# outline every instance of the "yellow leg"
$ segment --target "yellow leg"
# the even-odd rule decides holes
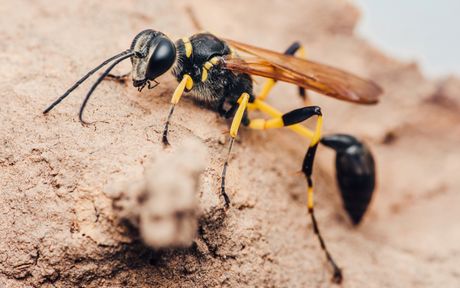
[[[230,136],[234,139],[237,135],[238,130],[241,124],[242,119],[246,110],[248,104],[249,98],[250,97],[248,93],[243,93],[240,97],[238,101],[239,105],[238,109],[236,112],[232,122],[230,132]]]
[[[175,92],[174,92],[170,103],[174,105],[178,103],[186,87],[189,90],[191,90],[193,86],[193,81],[191,77],[189,75],[185,74],[183,78],[175,90]]]
[[[304,47],[297,42],[295,42],[286,50],[284,54],[291,55],[296,55],[302,58],[306,59],[306,52]],[[258,94],[257,99],[264,101],[268,97],[269,93],[275,85],[276,83],[277,82],[273,79],[267,79],[263,86],[261,91],[259,95]],[[308,100],[308,96],[304,88],[300,87],[299,88],[299,92],[300,96],[304,99],[304,102],[305,106],[310,106],[310,101]]]
[[[307,57],[306,51],[304,47],[305,46],[300,46],[300,47],[296,53],[298,55],[302,58],[306,59]]]
[[[311,142],[304,159],[302,171],[305,175],[307,179],[308,186],[307,191],[307,203],[308,211],[310,215],[313,226],[313,230],[317,237],[319,242],[322,249],[325,253],[326,258],[330,264],[333,270],[333,274],[332,281],[336,283],[340,284],[342,280],[342,272],[341,270],[334,260],[326,246],[325,242],[320,232],[318,224],[315,216],[314,209],[314,193],[312,177],[313,167],[314,160],[318,144],[321,138],[322,122],[322,117],[323,116],[319,115],[317,120],[315,132]]]
[[[276,109],[265,102],[262,101],[258,99],[257,99],[253,102],[255,103],[250,103],[248,106],[249,110],[259,110],[265,113],[274,118],[280,118],[282,115],[282,113]],[[298,134],[308,139],[313,139],[315,133],[307,128],[299,124],[294,124],[286,127]]]
[[[312,105],[312,102],[311,102],[307,92],[305,89],[306,88],[299,87],[299,93],[302,98],[303,98],[304,104],[306,106],[308,106]],[[305,49],[304,46],[303,47],[302,44],[296,53],[300,58],[307,59],[307,54]]]
[[[257,97],[258,100],[262,100],[263,101],[267,99],[269,93],[275,85],[276,83],[276,81],[272,79],[267,79],[264,84],[260,93]]]
[[[319,142],[321,138],[321,133],[323,120],[322,119],[322,115],[319,115],[317,120],[315,132],[309,146],[306,157],[305,156],[303,167],[303,171],[307,179],[308,184],[307,197],[307,201],[308,209],[313,211],[314,202],[313,193],[313,183],[311,178],[312,174],[314,159],[316,152],[317,147]]]
[[[225,207],[228,208],[230,204],[230,200],[225,190],[225,183],[226,173],[228,165],[230,155],[233,145],[234,141],[236,137],[243,118],[248,105],[248,102],[250,97],[248,93],[243,93],[238,100],[239,106],[233,118],[230,130],[230,137],[231,135],[229,146],[225,163],[223,169],[221,179],[221,194],[224,199],[225,203]]]
[[[249,128],[257,130],[264,130],[274,128],[280,128],[285,126],[283,122],[281,117],[276,117],[278,118],[273,118],[268,120],[262,119],[251,119],[249,126]]]
[[[251,119],[249,123],[249,128],[258,130],[273,129],[273,128],[290,127],[295,131],[309,139],[311,143],[317,143],[319,140],[318,132],[313,133],[306,128],[297,124],[306,120],[315,115],[319,117],[318,122],[322,121],[320,108],[316,106],[308,106],[302,108],[296,109],[282,115],[277,113],[271,113],[272,119],[264,120],[266,119]],[[269,111],[267,110],[264,102],[256,102],[255,106],[257,105],[264,110]],[[321,126],[321,123],[316,124]],[[276,110],[271,112],[277,112]]]
[[[342,272],[341,270],[332,257],[320,232],[314,211],[314,193],[312,177],[314,159],[321,136],[323,120],[322,115],[318,107],[317,116],[317,120],[314,133],[306,128],[306,127],[296,124],[287,127],[299,134],[311,140],[311,141],[303,162],[302,171],[306,176],[308,185],[307,192],[307,205],[313,226],[314,233],[316,234],[322,248],[325,253],[327,259],[333,270],[333,276],[332,280],[336,283],[340,283],[342,280]],[[253,129],[266,129],[277,128],[286,126],[286,121],[289,117],[285,116],[290,113],[282,115],[279,111],[260,100],[255,100],[255,103],[250,103],[248,108],[253,110],[257,109],[263,111],[274,118],[268,120],[260,119],[251,120],[249,127]],[[302,112],[301,108],[290,112],[295,114],[297,110]],[[294,118],[299,121],[298,115],[297,113]],[[304,109],[313,108],[313,106],[303,108]]]
[[[321,133],[323,120],[321,113],[319,113],[316,124],[315,132],[313,132],[298,123],[287,127],[300,135],[311,140],[310,144],[304,159],[302,170],[306,177],[308,185],[307,192],[307,205],[309,214],[310,214],[314,232],[317,236],[321,247],[325,253],[327,259],[333,270],[333,282],[337,283],[341,283],[342,279],[342,271],[335,262],[327,248],[324,240],[320,232],[314,211],[314,193],[312,177],[314,159],[318,144],[321,138]],[[272,79],[268,79],[264,85],[260,94],[257,98],[254,103],[249,104],[248,110],[259,110],[269,115],[274,118],[269,120],[257,119],[251,120],[249,127],[253,129],[265,129],[276,128],[285,126],[283,121],[282,113],[264,102],[272,88],[276,83],[276,81]],[[309,102],[306,92],[303,88],[299,88],[299,92],[303,99],[307,107]],[[300,56],[305,58],[305,51],[302,46],[297,48],[297,52]],[[295,44],[288,49],[292,51]]]
[[[171,99],[171,107],[166,121],[164,127],[162,141],[164,145],[169,145],[168,139],[167,139],[169,124],[172,115],[176,104],[178,103],[185,89],[191,90],[193,87],[194,83],[192,79],[189,75],[185,74],[183,78],[175,90]]]

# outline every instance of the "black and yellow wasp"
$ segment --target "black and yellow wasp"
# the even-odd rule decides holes
[[[226,160],[223,166],[220,190],[227,208],[231,202],[225,191],[225,177],[231,150],[241,124],[251,129],[260,130],[287,127],[304,137],[311,140],[301,168],[308,181],[307,204],[313,227],[327,258],[333,269],[333,281],[339,283],[342,279],[342,273],[328,251],[319,231],[314,211],[312,171],[315,154],[319,142],[336,150],[336,173],[345,207],[355,225],[359,223],[370,201],[375,183],[375,171],[373,156],[365,145],[354,137],[344,134],[321,136],[322,114],[319,106],[308,106],[283,114],[264,101],[277,80],[299,85],[300,96],[305,97],[305,88],[339,99],[362,104],[376,104],[382,91],[376,84],[335,68],[309,61],[293,55],[304,51],[300,44],[294,43],[283,54],[226,39],[221,39],[209,33],[201,33],[173,42],[163,33],[149,29],[141,32],[134,38],[130,48],[108,59],[90,71],[45,110],[45,114],[51,110],[91,75],[107,64],[112,63],[102,74],[91,87],[80,108],[79,119],[84,125],[83,112],[88,100],[100,82],[107,77],[114,77],[110,72],[117,64],[126,59],[131,58],[133,86],[141,90],[146,86],[150,89],[158,85],[156,78],[170,70],[179,83],[171,99],[171,106],[165,125],[162,140],[164,144],[168,144],[168,128],[174,109],[184,92],[189,92],[194,97],[209,106],[223,116],[232,119],[228,152]],[[252,75],[268,78],[259,96],[254,95]],[[248,114],[252,110],[259,110],[269,115],[270,119],[251,119]],[[315,131],[298,124],[314,116],[317,118]]]

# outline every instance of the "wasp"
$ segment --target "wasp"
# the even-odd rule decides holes
[[[313,228],[328,261],[332,268],[332,280],[337,283],[342,282],[342,272],[329,252],[321,235],[314,212],[313,182],[312,178],[314,158],[319,143],[336,151],[336,175],[345,208],[354,224],[359,224],[371,199],[375,184],[375,163],[369,148],[361,141],[351,135],[341,134],[322,136],[322,112],[319,106],[306,106],[283,114],[265,101],[271,89],[278,80],[299,86],[299,95],[306,99],[306,89],[339,99],[360,104],[376,104],[382,90],[377,84],[332,67],[307,60],[296,55],[304,53],[303,47],[297,42],[291,45],[283,54],[228,39],[219,38],[209,33],[199,33],[173,42],[162,32],[149,29],[141,32],[133,39],[130,48],[106,60],[86,74],[45,110],[44,115],[50,111],[90,76],[104,66],[111,63],[90,88],[82,103],[79,114],[79,119],[84,125],[83,112],[91,95],[105,77],[115,77],[109,72],[122,61],[129,58],[132,64],[132,84],[140,91],[145,87],[152,89],[158,85],[156,78],[170,70],[179,83],[172,96],[170,109],[165,122],[162,142],[168,146],[168,131],[172,115],[183,94],[187,93],[226,118],[231,119],[230,138],[226,159],[222,171],[220,191],[227,209],[231,201],[225,190],[225,178],[231,151],[241,125],[257,130],[273,129],[287,127],[310,141],[302,166],[302,171],[307,181],[307,205]],[[260,76],[268,79],[259,95],[255,95],[252,76]],[[313,131],[299,123],[316,116],[316,125]],[[269,115],[268,119],[263,118],[253,119],[248,114],[255,109]]]

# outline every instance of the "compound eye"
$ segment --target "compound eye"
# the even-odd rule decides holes
[[[167,38],[161,37],[158,41],[156,45],[153,47],[153,51],[149,60],[149,61],[146,73],[146,79],[152,80],[163,74],[171,68],[175,61],[176,55],[176,49],[173,43]]]

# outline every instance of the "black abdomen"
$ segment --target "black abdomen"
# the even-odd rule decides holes
[[[370,202],[375,185],[375,180],[374,161],[372,156],[365,146],[352,146],[342,153],[337,153],[336,160],[336,166],[337,178],[343,201],[344,206],[354,224],[358,224],[361,220]]]
[[[336,150],[336,175],[340,190],[344,206],[354,225],[359,224],[369,205],[375,186],[375,165],[373,157],[369,149],[359,140],[352,136],[344,134],[326,135],[321,140],[322,144]]]

